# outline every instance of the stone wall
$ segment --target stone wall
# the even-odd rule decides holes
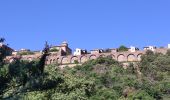
[[[107,53],[91,54],[81,55],[75,56],[71,55],[67,56],[58,56],[50,55],[47,59],[47,64],[57,63],[62,65],[67,64],[74,64],[76,60],[77,61],[80,63],[83,63],[87,61],[88,60],[95,59],[99,57],[110,57],[120,62],[134,62],[139,61],[141,60],[141,56],[147,52],[145,51],[139,51],[133,52],[125,51],[127,52],[123,52]],[[158,49],[154,52],[157,52],[165,54],[167,51],[167,49]]]
[[[75,61],[81,64],[82,63],[86,62],[86,61],[91,59],[95,59],[99,57],[111,57],[111,58],[116,60],[120,62],[134,62],[139,61],[141,60],[141,56],[144,54],[145,54],[146,51],[139,51],[133,52],[127,51],[125,52],[118,52],[106,53],[90,54],[81,55],[75,56],[71,55],[65,56],[61,56],[56,54],[52,54],[48,56],[46,60],[46,64],[53,64],[57,63],[63,65],[70,64],[74,64],[75,62]],[[11,62],[16,59],[28,60],[30,61],[34,59],[37,59],[41,57],[41,54],[37,55],[33,55],[17,56],[9,56],[5,59],[10,62]],[[167,51],[168,50],[164,48],[162,49],[157,49],[153,52],[157,52],[165,54]]]

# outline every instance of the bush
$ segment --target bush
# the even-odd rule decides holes
[[[123,45],[118,48],[118,52],[128,51],[128,48],[125,46]]]
[[[49,52],[58,52],[59,50],[55,48],[52,49],[51,48]]]
[[[92,100],[96,99],[119,100],[123,99],[127,100],[138,99],[151,100],[156,99],[158,100],[167,98],[170,93],[170,80],[169,82],[170,72],[169,68],[170,64],[170,57],[166,55],[150,53],[146,53],[146,54],[142,56],[142,60],[137,67],[135,64],[131,64],[127,69],[124,69],[120,63],[110,58],[104,58],[102,57],[94,60],[90,60],[85,63],[81,65],[77,65],[76,67],[72,68],[67,67],[62,69],[58,68],[58,66],[54,65],[47,65],[42,73],[39,72],[38,65],[38,61],[34,61],[30,62],[26,61],[17,61],[10,64],[3,65],[0,69],[0,99],[31,99],[35,100],[44,99],[55,99],[72,100],[76,99],[87,100],[87,99]]]
[[[18,55],[32,55],[36,53],[29,51],[28,51],[26,52],[19,52]]]
[[[74,60],[74,64],[78,64],[79,63],[78,60]]]

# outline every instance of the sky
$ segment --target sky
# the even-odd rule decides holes
[[[63,41],[67,41],[71,49],[80,48],[89,50],[93,49],[102,48],[116,48],[121,45],[130,46],[135,46],[141,48],[145,46],[153,45],[158,46],[167,46],[168,43],[170,43],[170,0],[0,0],[0,37],[4,37],[9,46],[17,50],[24,48],[35,50],[41,50],[44,46],[46,40],[51,45],[60,45]]]

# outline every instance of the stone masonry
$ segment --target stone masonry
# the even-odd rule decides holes
[[[58,46],[59,51],[57,52],[51,52],[49,56],[48,56],[46,60],[46,64],[57,64],[64,65],[75,64],[76,62],[80,64],[81,64],[89,60],[98,58],[99,57],[111,57],[111,58],[116,60],[120,62],[136,62],[141,60],[141,56],[146,53],[147,50],[153,50],[151,51],[156,52],[166,54],[167,51],[170,47],[168,48],[158,48],[150,46],[149,46],[146,51],[146,47],[145,46],[144,50],[134,49],[136,47],[132,47],[128,49],[130,50],[123,52],[117,52],[116,49],[111,49],[110,48],[111,52],[102,52],[104,51],[100,49],[96,50],[91,50],[94,52],[88,53],[83,51],[83,53],[73,53],[77,55],[73,55],[69,52],[71,52],[71,50],[68,46],[68,45],[65,41],[64,44],[67,44],[67,45],[63,46],[63,44],[60,46]],[[28,60],[30,61],[34,59],[38,59],[40,58],[42,54],[41,53],[37,53],[33,55],[22,55],[24,56],[16,55],[8,56],[6,57],[6,61],[11,62],[15,60],[15,59]],[[80,51],[81,49],[77,50]],[[65,54],[70,53],[67,55]],[[65,53],[60,53],[63,52]],[[60,47],[62,48],[59,48]],[[149,49],[150,48],[152,49]],[[68,50],[70,51],[67,51]],[[65,55],[62,55],[63,54]]]

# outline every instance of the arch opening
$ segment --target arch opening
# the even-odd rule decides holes
[[[127,61],[133,62],[131,61],[136,61],[136,58],[134,54],[129,54],[127,57]]]
[[[117,58],[119,62],[121,62],[126,61],[126,57],[122,54],[120,54],[120,56],[119,54]]]
[[[88,60],[86,56],[82,56],[80,59],[80,62],[83,63],[87,61]]]
[[[79,57],[75,56],[71,58],[71,62],[69,63],[79,63],[78,58]]]
[[[69,59],[66,57],[62,58],[62,62],[61,60],[62,64],[66,64],[69,63]]]
[[[97,55],[91,55],[89,58],[90,60],[98,58],[95,56]]]

